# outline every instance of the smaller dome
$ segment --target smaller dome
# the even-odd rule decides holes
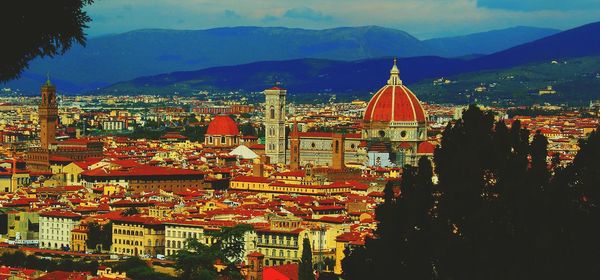
[[[426,141],[427,142],[424,142],[420,143],[417,149],[417,153],[420,154],[433,154],[435,150],[436,147],[431,143]]]
[[[205,135],[216,135],[220,136],[233,135],[238,135],[239,131],[238,127],[234,120],[230,117],[226,115],[218,115],[210,122],[207,130]]]

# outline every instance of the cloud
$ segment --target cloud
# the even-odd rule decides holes
[[[288,18],[297,19],[303,19],[317,21],[329,21],[333,19],[333,17],[332,16],[326,15],[320,12],[307,7],[297,7],[299,8],[294,8],[287,10],[283,16]]]
[[[395,0],[344,0],[341,6],[339,0],[218,0],[104,0],[96,1],[87,8],[93,20],[87,32],[93,36],[110,33],[117,33],[146,28],[187,29],[203,29],[216,27],[249,25],[254,26],[281,26],[299,28],[320,29],[344,26],[353,26],[376,25],[404,30],[421,39],[426,38],[457,35],[522,25],[567,29],[583,24],[599,20],[600,8],[600,0]]]
[[[524,11],[565,10],[600,9],[600,1],[596,0],[478,0],[477,3],[478,7],[497,9],[520,11]]]
[[[279,20],[281,18],[273,15],[265,15],[261,20],[261,22],[266,23],[273,23]]]
[[[228,9],[223,12],[223,16],[227,18],[234,18],[238,19],[242,17],[241,16],[233,10]]]

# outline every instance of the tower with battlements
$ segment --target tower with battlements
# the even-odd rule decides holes
[[[47,149],[51,143],[55,142],[56,130],[56,125],[58,117],[58,106],[56,100],[56,87],[52,85],[49,78],[46,83],[41,87],[41,97],[42,99],[38,109],[40,128],[40,146],[45,149]]]

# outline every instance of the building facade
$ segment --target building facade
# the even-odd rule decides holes
[[[110,251],[114,254],[118,254],[132,256],[144,256],[155,257],[159,254],[164,255],[165,251],[165,226],[159,219],[137,215],[132,216],[123,216],[113,219],[112,246]]]
[[[39,247],[45,249],[57,249],[70,250],[72,230],[79,225],[81,218],[80,214],[69,211],[51,210],[52,211],[41,212],[39,219],[39,227],[40,231],[39,236]]]
[[[286,132],[285,128],[286,112],[285,113],[286,96],[287,90],[277,87],[273,87],[264,91],[266,97],[265,110],[265,154],[270,157],[270,162],[276,164],[286,164]]]
[[[63,141],[56,141],[56,129],[58,118],[58,107],[56,99],[56,88],[48,81],[41,88],[41,102],[38,108],[40,131],[39,135],[40,141],[40,146],[29,149],[26,156],[27,169],[34,171],[49,171],[52,158],[59,157],[67,158],[75,161],[84,160],[91,157],[99,157],[103,156],[103,146],[102,142],[85,139],[71,139]]]

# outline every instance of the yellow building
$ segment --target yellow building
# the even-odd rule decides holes
[[[21,211],[8,211],[7,214],[7,218],[8,230],[7,235],[8,239],[13,240],[39,240],[39,212]]]
[[[153,217],[137,215],[131,216],[121,216],[113,219],[112,245],[111,249],[112,253],[133,256],[146,256],[155,257],[159,254],[164,255],[165,249],[165,226],[161,221]]]
[[[267,178],[251,176],[239,176],[234,178],[230,182],[230,189],[235,190],[239,190],[255,192],[265,194],[269,197],[282,194],[293,194],[315,196],[332,196],[350,193],[352,190],[352,185],[335,183],[334,184],[312,185],[306,185],[298,183],[288,183],[280,181],[275,181]]]
[[[284,265],[282,264],[298,263],[302,254],[302,239],[309,236],[306,230],[301,227],[302,218],[288,217],[270,216],[269,219],[269,227],[255,228],[257,239],[256,245],[257,251],[265,256],[264,261],[264,266]]]
[[[83,171],[87,170],[87,162],[72,162],[63,167],[61,171],[64,175],[65,179],[65,184],[68,185],[82,185],[81,178],[80,180],[80,175]]]
[[[71,251],[78,252],[86,252],[87,245],[86,243],[88,235],[88,229],[86,224],[80,224],[78,227],[74,228],[71,232]]]
[[[8,190],[9,193],[14,193],[18,188],[29,186],[31,182],[30,177],[30,175],[28,171],[20,170],[16,170],[16,171],[12,173],[10,186]],[[6,191],[6,186],[3,186],[0,190],[1,191]]]
[[[97,272],[97,276],[101,279],[130,279],[126,277],[126,272],[116,272],[112,271],[112,268],[104,266],[102,266],[98,268]]]
[[[342,261],[345,256],[344,252],[348,247],[359,246],[364,246],[364,236],[357,232],[347,232],[340,235],[336,237],[335,259],[334,274],[341,275],[343,271],[342,268]]]

